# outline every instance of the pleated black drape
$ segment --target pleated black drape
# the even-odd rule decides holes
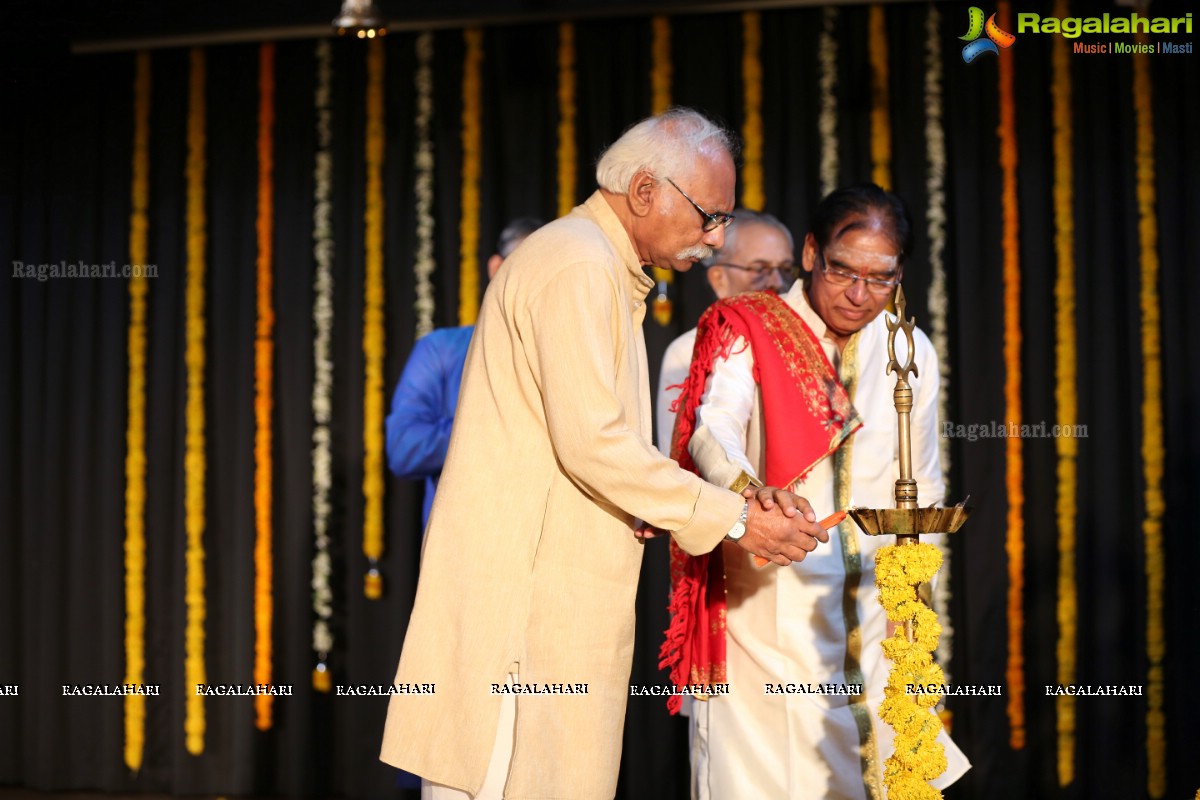
[[[314,41],[277,44],[275,154],[274,683],[294,685],[295,695],[276,701],[274,728],[259,732],[248,699],[210,698],[205,754],[188,755],[183,738],[185,180],[188,52],[168,49],[152,53],[149,258],[159,271],[149,283],[146,426],[146,681],[163,685],[162,696],[148,699],[144,767],[134,775],[123,764],[123,709],[120,699],[62,697],[63,683],[121,683],[124,675],[124,522],[128,285],[122,280],[0,278],[0,623],[0,686],[19,686],[19,696],[0,695],[0,783],[40,789],[187,794],[396,797],[393,771],[376,761],[386,706],[381,698],[333,697],[311,691],[313,287]],[[1079,409],[1078,510],[1078,682],[1146,684],[1142,348],[1132,69],[1130,56],[1073,55],[1071,63]],[[207,48],[207,591],[207,671],[213,682],[251,682],[254,653],[253,471],[258,48],[249,44]],[[128,262],[133,55],[78,56],[26,46],[5,52],[0,143],[0,263]],[[358,41],[338,41],[333,45],[334,267],[333,507],[334,683],[387,684],[395,669],[417,581],[422,488],[387,477],[385,595],[379,602],[363,598],[362,530],[365,51]],[[1200,481],[1200,433],[1191,422],[1200,393],[1197,250],[1200,224],[1200,74],[1194,54],[1152,58],[1166,469],[1164,522],[1168,797],[1190,796],[1200,784],[1200,708],[1187,682],[1200,654],[1189,593],[1200,558],[1187,504]],[[1011,750],[1005,697],[951,698],[955,738],[975,765],[948,798],[1146,797],[1146,697],[1079,699],[1074,783],[1057,786],[1055,704],[1043,687],[1056,682],[1057,478],[1053,439],[1024,440],[1026,748]],[[967,425],[1004,420],[1002,227],[996,58],[964,64],[959,54],[969,4],[939,3],[943,47],[949,319],[949,422]],[[508,218],[556,215],[559,26],[541,22],[484,30],[480,267]],[[1055,271],[1050,37],[1029,34],[1005,55],[1016,65],[1023,419],[1055,421]],[[971,493],[975,514],[952,544],[953,681],[960,684],[1004,684],[1007,654],[1005,445],[1001,439],[953,440],[952,499]],[[762,11],[764,195],[800,243],[819,196],[818,42],[822,8]],[[651,23],[642,17],[575,21],[577,200],[592,192],[596,157],[627,125],[650,112]],[[386,40],[385,266],[388,397],[414,341],[415,33]],[[913,211],[916,247],[904,280],[911,315],[930,330],[924,78],[925,4],[886,4],[893,185]],[[458,29],[434,34],[436,325],[458,324],[464,40]],[[672,17],[672,98],[740,129],[744,114],[741,15],[722,13]],[[630,697],[618,797],[630,799],[688,797],[686,725],[655,698]],[[872,173],[867,7],[847,5],[836,12],[839,184],[868,180]],[[654,684],[668,588],[664,541],[646,547],[631,683]],[[661,352],[693,324],[711,299],[699,272],[677,275],[672,324],[645,323],[654,386]],[[1183,12],[1155,3],[1150,15]]]

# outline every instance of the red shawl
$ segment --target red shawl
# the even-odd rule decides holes
[[[690,371],[671,410],[678,412],[670,454],[683,468],[697,472],[687,447],[695,426],[696,410],[717,358],[728,358],[738,337],[749,343],[755,358],[753,377],[762,394],[766,485],[785,488],[804,476],[863,424],[817,339],[800,317],[776,294],[754,292],[722,300],[710,307],[700,318]],[[670,678],[676,687],[726,682],[725,629],[726,600],[721,546],[702,556],[689,556],[670,540],[672,593],[670,605],[672,620],[660,652],[660,668],[670,668]],[[668,709],[675,714],[682,704],[678,693],[668,700]]]

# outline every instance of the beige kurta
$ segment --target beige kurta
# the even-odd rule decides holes
[[[586,694],[525,694],[518,696],[514,749],[505,798],[611,798],[615,793],[633,643],[635,594],[643,548],[631,533],[636,517],[670,531],[688,553],[707,552],[719,543],[741,513],[744,500],[735,493],[705,483],[660,454],[651,443],[651,400],[642,325],[650,282],[626,233],[604,198],[597,192],[585,204],[533,234],[505,262],[485,296],[467,358],[449,451],[425,536],[417,594],[396,677],[397,684],[435,684],[435,694],[397,694],[391,700],[380,758],[431,781],[475,793],[482,783],[495,736],[501,697],[491,692],[516,663],[522,685],[587,684]]]

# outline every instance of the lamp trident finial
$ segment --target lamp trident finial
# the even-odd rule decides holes
[[[887,366],[886,375],[895,372],[899,381],[907,382],[906,377],[909,372],[914,376],[920,376],[915,361],[915,355],[913,333],[915,318],[905,319],[906,302],[902,287],[898,285],[895,297],[896,317],[894,321],[890,316],[885,319],[889,332],[888,341],[888,349],[889,361]],[[903,329],[907,344],[907,362],[902,368],[896,359],[895,346],[896,332]]]

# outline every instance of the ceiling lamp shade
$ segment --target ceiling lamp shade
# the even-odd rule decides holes
[[[386,35],[386,21],[377,9],[373,0],[344,0],[338,17],[333,20],[333,24],[340,36],[351,32],[359,38],[370,38]]]

